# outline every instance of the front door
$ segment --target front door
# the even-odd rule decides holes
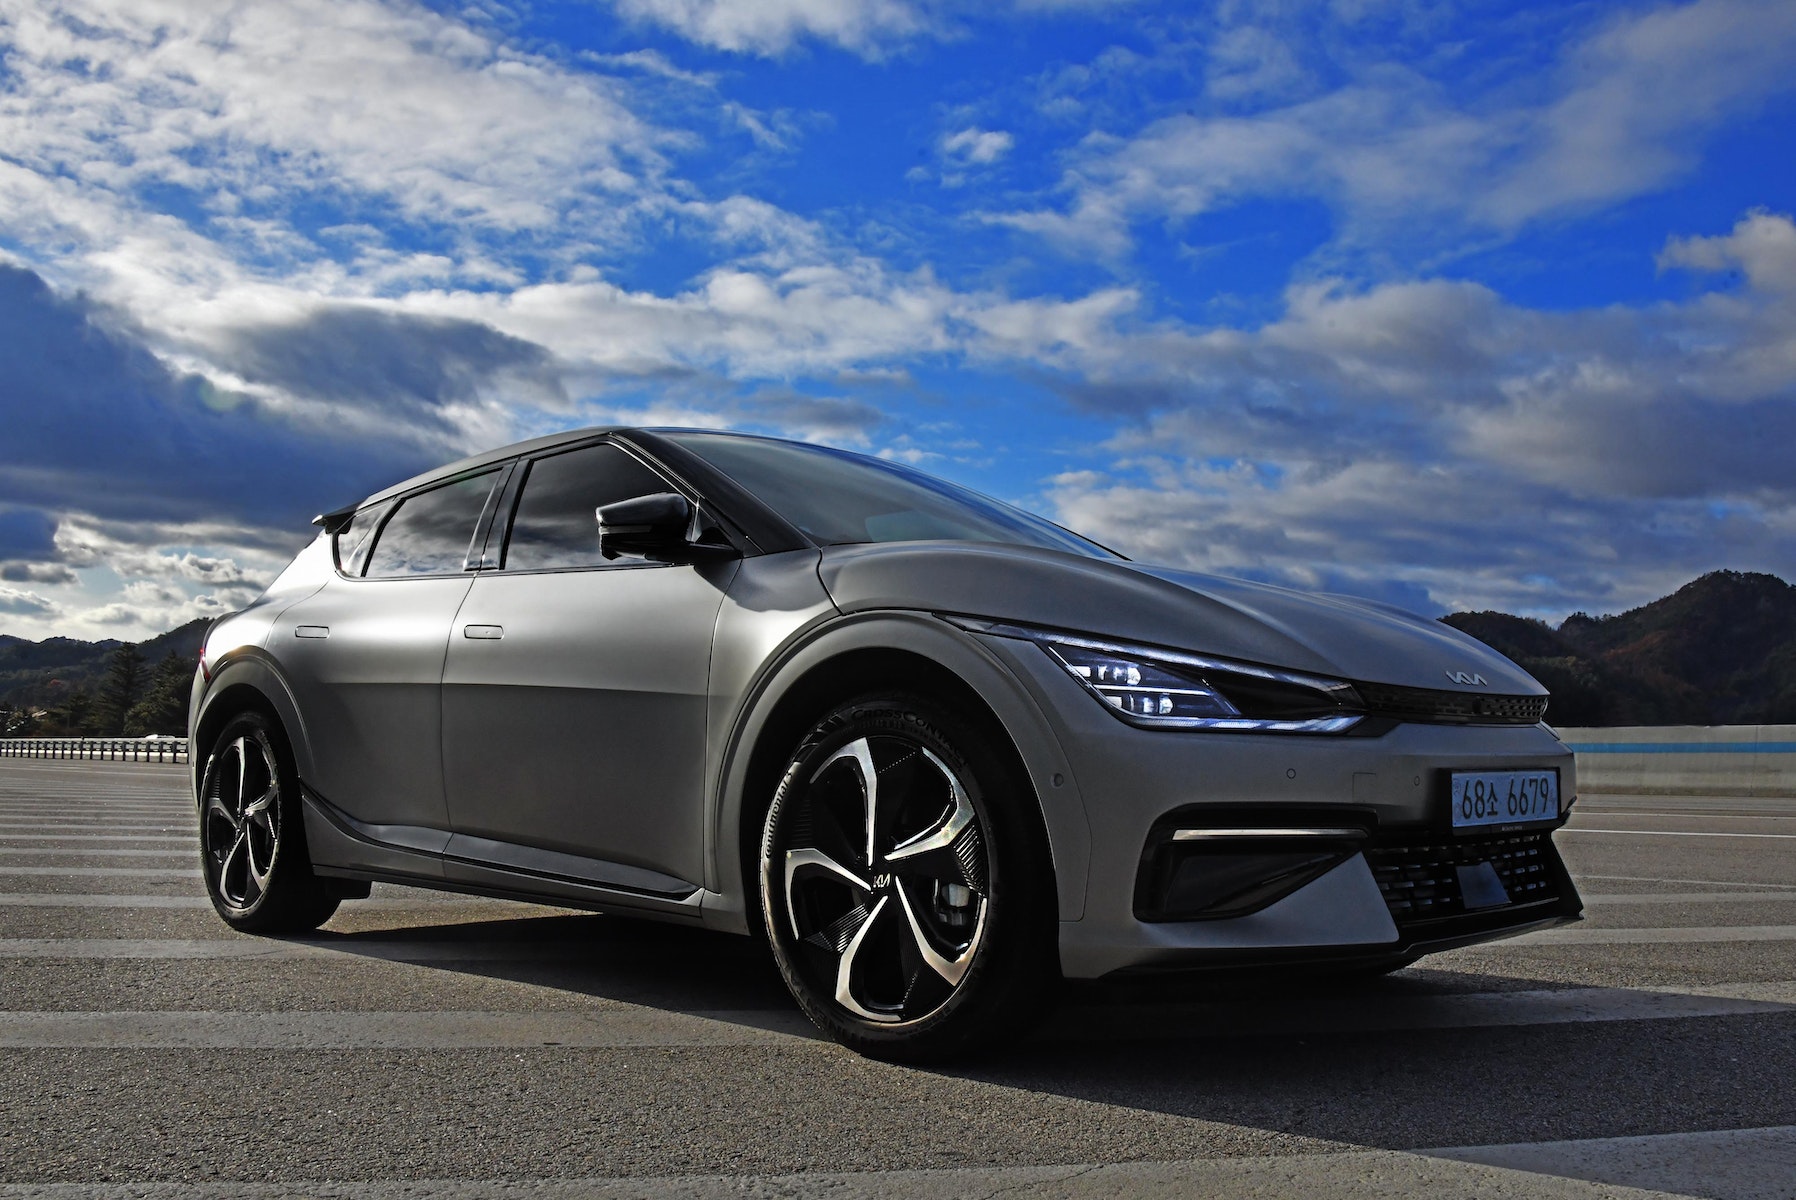
[[[595,509],[609,502],[676,489],[622,447],[605,441],[537,459],[528,465],[497,571],[482,572],[475,580],[452,629],[443,680],[443,758],[451,824],[456,833],[637,867],[693,882],[702,881],[705,724],[711,637],[735,561],[702,567],[600,557]],[[500,522],[489,541],[489,559],[503,532]]]

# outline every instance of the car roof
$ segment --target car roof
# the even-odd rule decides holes
[[[555,433],[514,443],[449,463],[426,471],[373,493],[352,507],[361,508],[440,480],[445,480],[480,467],[503,462],[513,457],[605,434],[626,431],[626,426],[597,426]]]

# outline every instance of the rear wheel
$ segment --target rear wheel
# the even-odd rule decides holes
[[[802,1009],[826,1033],[866,1055],[908,1061],[937,1059],[987,1045],[1026,1026],[1052,1002],[1054,896],[1032,797],[972,721],[923,697],[895,695],[864,699],[838,708],[808,734],[789,763],[764,825],[760,870],[765,926],[782,975]]]
[[[221,918],[238,930],[259,933],[300,932],[317,928],[333,914],[339,903],[312,872],[306,848],[297,784],[282,731],[261,713],[246,712],[227,723],[210,752],[202,779],[200,813],[202,870],[212,903]]]

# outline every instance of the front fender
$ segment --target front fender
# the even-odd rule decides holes
[[[957,676],[982,698],[1017,749],[1039,802],[1057,880],[1059,919],[1078,920],[1083,914],[1088,875],[1090,834],[1084,803],[1071,767],[1030,689],[998,658],[968,634],[926,613],[877,610],[834,619],[779,656],[762,674],[736,713],[722,761],[711,826],[715,880],[706,903],[707,922],[719,928],[747,932],[747,905],[752,889],[743,877],[740,839],[751,758],[781,700],[808,675],[844,655],[867,650],[907,652],[928,659]]]

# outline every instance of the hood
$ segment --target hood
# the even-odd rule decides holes
[[[1545,689],[1522,669],[1484,644],[1444,624],[1387,605],[1117,560],[1096,559],[1031,547],[969,542],[904,542],[826,548],[819,567],[824,585],[844,613],[883,608],[920,609],[1049,627],[1347,679],[1481,695],[1545,695]],[[1486,686],[1467,686],[1453,680],[1453,672],[1482,677]]]

